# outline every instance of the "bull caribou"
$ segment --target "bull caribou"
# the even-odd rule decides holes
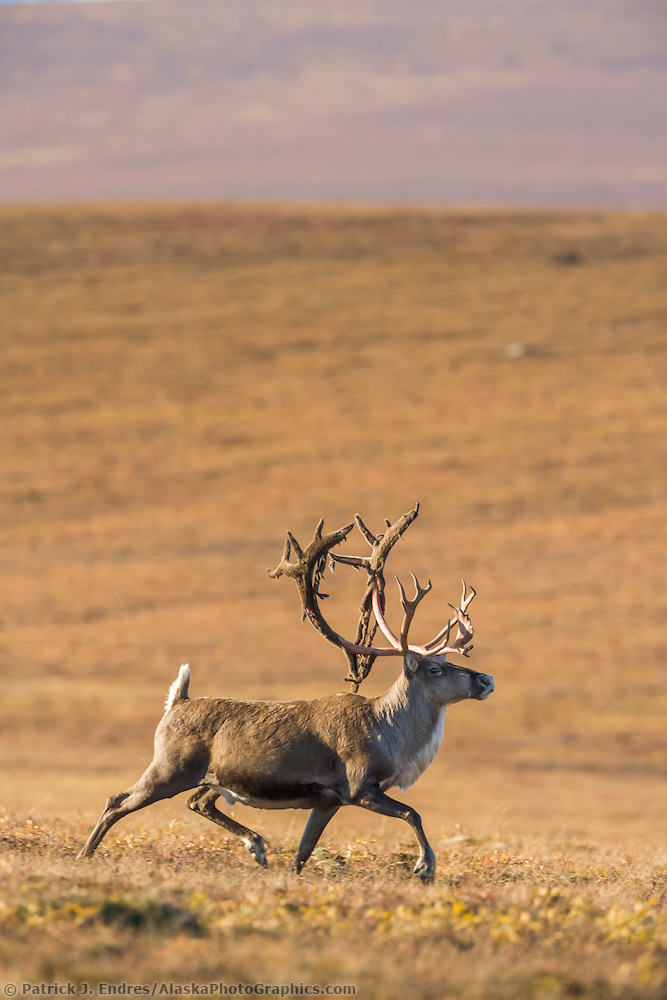
[[[494,692],[494,677],[448,661],[449,654],[469,655],[473,630],[467,610],[476,592],[464,583],[460,604],[439,634],[423,645],[410,644],[409,631],[417,607],[432,586],[421,587],[414,575],[415,596],[409,600],[399,580],[400,598],[404,615],[398,638],[385,620],[384,562],[391,549],[418,514],[419,505],[375,536],[357,515],[356,524],[372,548],[368,556],[346,556],[331,551],[350,534],[354,523],[324,535],[321,521],[310,544],[304,550],[289,531],[281,563],[269,576],[290,576],[297,582],[304,614],[324,637],[346,653],[353,692],[287,702],[201,697],[189,698],[190,669],[183,665],[167,696],[164,715],[155,732],[153,760],[134,786],[111,796],[79,856],[89,858],[112,826],[125,816],[158,801],[194,789],[186,805],[240,839],[259,865],[268,867],[266,847],[262,836],[217,809],[216,802],[221,796],[230,807],[237,802],[261,809],[311,809],[298,849],[294,869],[300,873],[328,823],[342,806],[353,805],[408,822],[419,843],[419,857],[413,871],[425,881],[434,879],[436,857],[427,840],[417,810],[387,795],[391,788],[408,789],[434,760],[443,738],[446,707],[466,699],[484,700]],[[335,631],[323,616],[318,601],[326,595],[319,590],[328,560],[367,571],[367,583],[355,640],[348,640]],[[356,692],[377,657],[400,656],[403,669],[394,684],[380,696],[365,697]],[[389,645],[373,645],[378,628]]]

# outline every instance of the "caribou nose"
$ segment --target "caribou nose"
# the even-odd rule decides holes
[[[478,700],[482,700],[490,696],[495,689],[495,682],[493,676],[489,674],[479,674],[477,678],[479,689],[479,693],[477,696]]]

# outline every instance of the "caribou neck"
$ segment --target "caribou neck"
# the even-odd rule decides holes
[[[374,700],[374,709],[377,717],[386,721],[396,733],[400,732],[406,745],[417,748],[431,741],[435,732],[443,729],[446,706],[434,701],[429,691],[425,690],[423,685],[412,683],[402,671],[395,683],[385,692]]]

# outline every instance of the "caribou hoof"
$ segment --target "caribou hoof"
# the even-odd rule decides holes
[[[256,840],[250,841],[245,845],[256,861],[261,867],[268,868],[268,862],[265,844],[262,838],[258,836]]]
[[[413,870],[415,875],[419,875],[423,883],[432,883],[435,876],[435,859],[425,859],[419,861]]]

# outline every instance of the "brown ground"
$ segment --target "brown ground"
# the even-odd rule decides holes
[[[108,977],[120,950],[135,981],[174,976],[274,981],[350,981],[377,995],[399,995],[417,967],[423,996],[443,996],[441,948],[445,947],[451,996],[662,996],[665,942],[666,594],[667,231],[664,216],[370,211],[189,205],[2,210],[0,221],[0,329],[3,340],[0,653],[3,670],[0,748],[6,818],[4,963],[9,977]],[[180,663],[191,663],[192,693],[288,698],[343,689],[344,658],[300,621],[295,585],[264,575],[280,558],[285,527],[306,542],[321,514],[336,528],[358,511],[376,531],[418,501],[421,516],[392,556],[391,571],[433,578],[434,592],[420,609],[416,638],[434,633],[463,576],[476,586],[474,667],[496,675],[495,696],[451,710],[446,743],[434,765],[404,797],[420,811],[439,858],[440,880],[425,893],[407,874],[414,847],[408,828],[352,809],[336,818],[323,839],[320,859],[298,885],[287,874],[305,814],[235,812],[271,840],[273,867],[268,874],[175,799],[122,822],[84,871],[71,860],[108,794],[135,780],[150,756],[152,732]],[[178,943],[152,928],[139,949],[99,909],[113,892],[121,899],[165,900],[195,913],[201,929]],[[342,630],[352,631],[361,578],[340,570],[332,584],[329,617]],[[539,892],[566,883],[560,957],[551,962]],[[392,660],[375,665],[365,693],[388,687],[398,666]],[[479,905],[462,941],[451,904]],[[535,931],[503,946],[496,927],[523,923]],[[606,933],[604,921],[628,911],[627,935]],[[390,929],[361,905],[389,912]],[[585,942],[586,962],[575,961],[577,941]]]

